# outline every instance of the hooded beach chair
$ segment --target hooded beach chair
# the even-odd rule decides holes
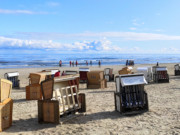
[[[105,68],[104,71],[104,78],[109,82],[110,81],[114,81],[114,77],[113,70],[112,68]]]
[[[15,88],[19,88],[20,84],[19,86],[20,82],[19,77],[19,72],[9,72],[4,74],[4,78],[12,82],[12,87]]]
[[[143,74],[133,74],[129,75],[122,75],[116,76],[115,80],[116,86],[116,92],[114,93],[115,99],[115,110],[121,113],[128,114],[128,113],[132,114],[135,113],[139,113],[143,111],[148,111],[148,99],[147,94],[144,90],[144,85],[147,84],[147,83]]]
[[[126,74],[131,74],[132,73],[132,69],[134,68],[130,67],[125,67],[118,71],[119,73],[119,75]]]
[[[153,69],[153,81],[157,83],[160,83],[169,82],[169,77],[167,67],[163,66],[163,67],[158,66],[154,66]]]
[[[87,84],[87,88],[90,89],[102,89],[107,88],[107,82],[105,78],[104,80],[104,71],[91,71],[87,73],[88,80]]]
[[[152,67],[138,67],[137,69],[137,73],[143,73],[145,78],[147,82],[151,82],[152,80]]]
[[[177,65],[174,65],[175,71],[174,69],[175,76],[180,75],[180,65],[179,64],[175,64]]]

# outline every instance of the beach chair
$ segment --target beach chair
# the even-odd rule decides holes
[[[174,65],[175,71],[174,69],[175,76],[180,75],[180,65],[179,64],[175,64],[177,65]]]
[[[61,116],[68,115],[66,114],[71,114],[76,112],[80,112],[82,110],[81,107],[82,105],[82,108],[84,104],[81,105],[80,101],[79,100],[79,94],[76,85],[64,87],[58,88],[60,89],[53,90],[53,80],[46,80],[41,83],[42,90],[43,96],[43,100],[38,100],[38,119],[39,123],[54,123],[58,124]],[[78,110],[81,109],[80,111]]]
[[[113,70],[112,68],[105,68],[104,71],[104,78],[109,82],[110,81],[114,81],[114,77]]]
[[[20,81],[18,77],[19,77],[19,73],[17,71],[15,72],[9,72],[4,74],[4,78],[12,82],[12,87],[15,88],[19,88],[20,86]]]
[[[130,67],[125,67],[118,71],[119,73],[119,75],[128,74],[132,74],[132,71],[130,71],[134,68]]]
[[[148,99],[147,94],[144,90],[144,85],[147,84],[143,74],[133,74],[129,75],[122,75],[116,76],[115,80],[116,84],[116,92],[114,93],[115,101],[115,110],[123,114],[131,114],[140,113],[146,111],[148,111]]]
[[[164,66],[165,67],[155,66],[153,68],[153,81],[157,83],[167,83],[165,82],[169,83],[169,76],[167,70],[168,69]]]
[[[137,69],[137,73],[143,73],[145,78],[147,82],[151,82],[152,80],[152,67],[138,67]]]
[[[90,70],[89,68],[79,68],[80,80],[80,82],[87,82],[87,73],[91,71]]]
[[[87,73],[88,80],[87,84],[87,88],[90,89],[100,89],[98,88],[102,89],[107,88],[107,82],[105,78],[104,80],[104,71],[91,71]]]

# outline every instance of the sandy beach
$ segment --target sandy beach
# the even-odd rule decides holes
[[[38,135],[69,134],[75,134],[79,135],[83,134],[90,135],[134,135],[132,134],[141,135],[165,135],[170,134],[176,135],[180,134],[180,76],[174,76],[174,64],[160,64],[160,66],[167,66],[170,79],[170,83],[160,83],[158,84],[152,83],[145,86],[145,89],[148,94],[149,108],[149,112],[144,113],[139,115],[131,116],[126,116],[122,115],[115,111],[114,98],[114,91],[116,90],[114,82],[108,82],[108,88],[102,89],[87,89],[85,84],[80,84],[80,92],[86,93],[87,111],[85,115],[78,115],[70,119],[62,124],[54,125],[56,124],[38,124],[38,112],[37,101],[26,101],[25,96],[25,88],[29,83],[28,77],[29,73],[41,71],[46,68],[37,68],[15,69],[0,69],[0,78],[4,78],[4,73],[14,71],[18,71],[20,74],[20,83],[21,89],[12,89],[11,97],[14,101],[13,108],[13,123],[11,127],[1,133],[0,134],[5,135],[11,134],[24,135],[32,134],[34,135]],[[119,70],[123,67],[123,65],[119,66],[103,66],[99,67],[95,66],[90,66],[90,70],[104,70],[104,68],[109,67],[113,68],[113,72],[116,76]],[[55,67],[51,69],[68,70],[78,70],[80,67]],[[136,68],[142,66],[154,66],[152,65],[135,65],[133,71],[136,72]]]

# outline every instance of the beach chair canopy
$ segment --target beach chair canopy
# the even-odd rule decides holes
[[[17,72],[8,72],[10,73],[5,73],[4,76],[5,78],[10,77],[20,76],[19,75],[19,73]]]
[[[137,71],[146,71],[147,73],[148,69],[147,67],[139,67],[138,66]]]
[[[125,86],[138,85],[143,84],[147,84],[147,80],[146,82],[145,78],[143,74],[134,74],[132,75],[120,75],[121,86],[122,84],[123,88]]]
[[[105,68],[104,70],[104,74],[108,75],[111,74],[112,74],[113,69],[111,68]]]
[[[89,72],[91,70],[88,68],[79,68],[79,71],[85,71]]]
[[[167,68],[165,67],[156,67],[156,71],[167,71]]]

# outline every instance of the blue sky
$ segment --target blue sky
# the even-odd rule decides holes
[[[179,25],[180,19],[179,15],[180,11],[180,0],[58,0],[49,1],[43,0],[0,0],[0,46],[1,50],[7,49],[12,50],[30,50],[40,49],[48,51],[52,50],[72,52],[72,51],[93,52],[135,53],[161,53],[165,54],[170,53],[180,53],[180,27]]]

